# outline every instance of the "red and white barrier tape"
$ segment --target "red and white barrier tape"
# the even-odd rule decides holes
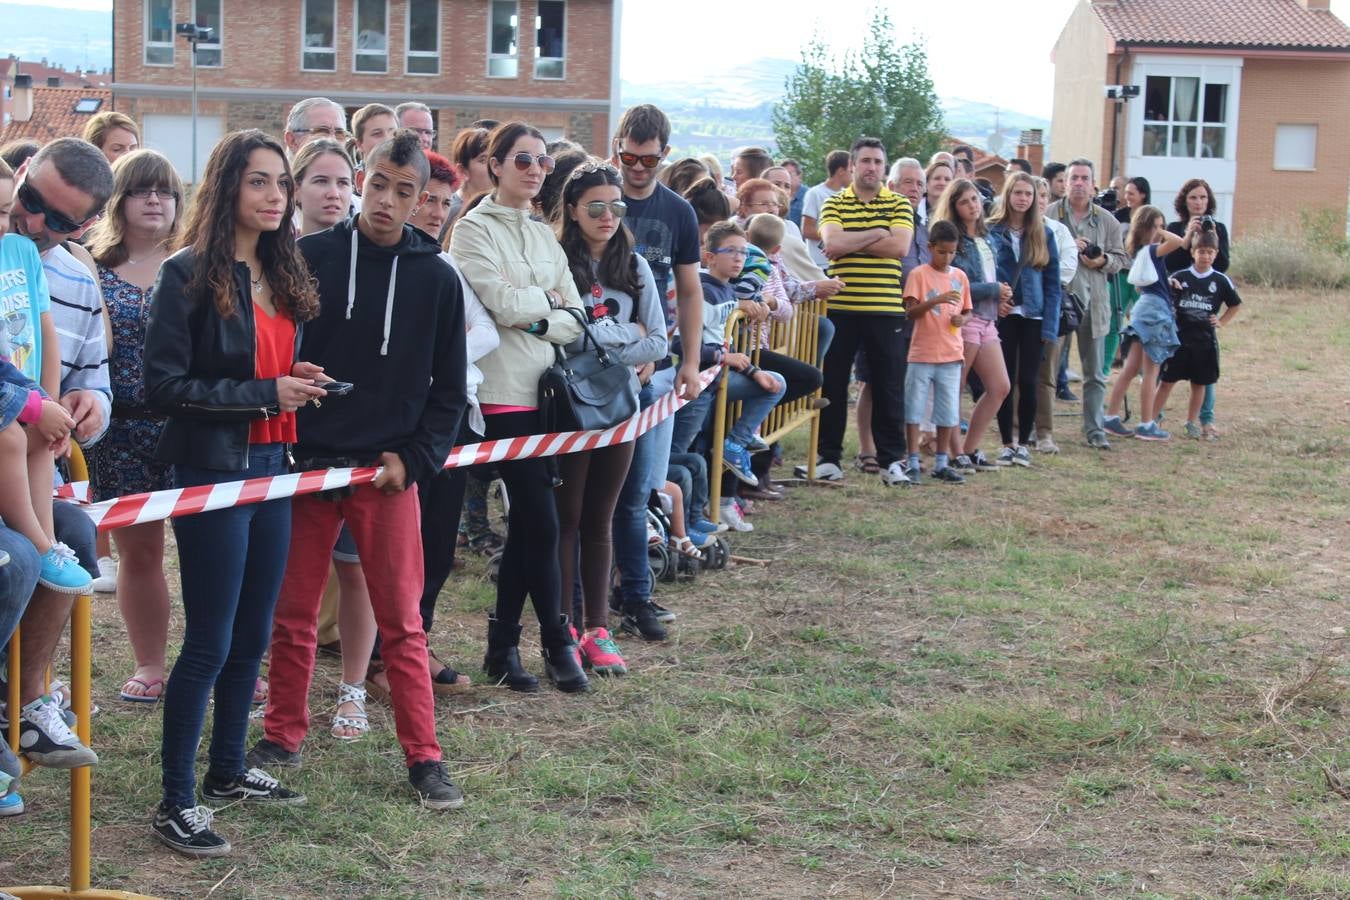
[[[78,501],[102,531],[227,508],[373,482],[381,467],[358,467],[320,470],[139,494],[88,504],[89,487],[87,482],[70,483],[57,489],[56,497]],[[445,469],[579,452],[635,440],[689,402],[671,392],[619,425],[603,430],[561,432],[481,442],[454,447],[445,462]],[[720,373],[720,366],[701,372],[702,385],[706,389]]]

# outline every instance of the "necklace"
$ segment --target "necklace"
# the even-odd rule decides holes
[[[254,279],[251,267],[246,264],[248,269],[250,282],[254,293],[262,293],[262,288],[263,275],[260,271],[258,279]]]

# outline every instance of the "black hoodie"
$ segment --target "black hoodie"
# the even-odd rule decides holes
[[[426,479],[444,465],[466,407],[466,361],[463,295],[458,277],[440,255],[440,247],[419,230],[405,225],[401,242],[388,248],[376,245],[359,232],[353,219],[299,240],[300,249],[318,283],[321,311],[317,318],[306,324],[299,358],[322,366],[329,377],[356,385],[349,395],[321,400],[321,407],[302,406],[297,419],[296,458],[352,457],[372,463],[382,451],[396,451],[406,468],[408,484]]]

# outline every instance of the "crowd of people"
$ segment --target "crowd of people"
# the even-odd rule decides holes
[[[1108,450],[1115,435],[1165,441],[1162,412],[1174,383],[1191,383],[1185,434],[1213,438],[1213,387],[1219,376],[1216,329],[1231,321],[1241,300],[1225,274],[1229,243],[1207,184],[1193,179],[1179,192],[1171,225],[1139,177],[1123,187],[1120,209],[1104,208],[1092,161],[1010,166],[1000,191],[974,177],[971,148],[889,161],[884,140],[866,135],[825,158],[826,180],[808,189],[800,163],[751,147],[735,152],[726,178],[716,157],[670,159],[670,120],[655,106],[635,106],[622,116],[607,160],[520,122],[478,121],[457,134],[442,157],[427,106],[368,104],[351,118],[331,100],[312,97],[293,106],[280,139],[254,129],[227,134],[214,148],[190,198],[168,158],[140,144],[135,121],[116,112],[95,116],[85,137],[0,147],[0,467],[0,644],[22,624],[17,749],[38,765],[70,769],[98,762],[74,733],[68,687],[45,677],[75,596],[95,588],[115,593],[135,660],[120,701],[162,706],[162,796],[150,828],[171,849],[198,858],[231,852],[206,803],[304,803],[272,773],[300,766],[311,719],[308,699],[318,654],[339,656],[343,670],[328,728],[333,739],[353,742],[368,734],[367,699],[389,701],[413,792],[425,807],[449,810],[465,801],[446,771],[436,733],[435,698],[468,690],[474,680],[430,650],[427,635],[458,549],[499,555],[496,606],[488,616],[482,670],[488,683],[527,693],[541,686],[520,653],[526,602],[534,608],[545,679],[568,694],[629,670],[610,625],[639,640],[664,641],[677,614],[654,599],[648,507],[666,500],[672,553],[698,560],[725,530],[751,531],[754,506],[785,497],[772,473],[781,456],[761,427],[775,406],[805,399],[822,417],[816,478],[843,481],[846,425],[853,405],[860,448],[851,466],[889,486],[958,485],[977,472],[1032,464],[1031,450],[1056,454],[1052,404],[1081,378],[1082,436],[1088,448]],[[561,456],[443,469],[453,445],[549,432],[539,383],[554,365],[597,350],[629,372],[630,403],[644,409],[674,392],[688,403],[635,440]],[[379,465],[374,483],[173,518],[185,626],[180,651],[169,668],[170,588],[164,573],[165,527],[159,522],[115,529],[108,545],[76,504],[52,500],[73,442],[84,452],[94,499],[326,468]],[[802,360],[769,345],[769,324],[814,329],[818,356]],[[16,758],[0,741],[0,816],[23,812]],[[702,390],[700,373],[715,365],[738,409],[716,449],[715,384]],[[487,524],[487,485],[499,479],[510,505],[504,535]],[[756,350],[739,353],[725,338],[736,314]],[[197,751],[213,698],[206,771],[197,783]],[[247,746],[253,708],[264,708],[262,738]],[[1067,345],[1078,339],[1081,376],[1068,372]],[[1141,390],[1133,428],[1126,396],[1137,381]],[[709,478],[723,479],[722,502],[711,509]],[[1118,352],[1122,367],[1108,398],[1105,386]]]

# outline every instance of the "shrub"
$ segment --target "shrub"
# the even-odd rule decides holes
[[[1246,283],[1269,288],[1297,288],[1334,289],[1350,286],[1350,260],[1344,252],[1344,241],[1330,241],[1324,223],[1310,221],[1305,217],[1302,223],[1276,222],[1234,244],[1229,274]]]

